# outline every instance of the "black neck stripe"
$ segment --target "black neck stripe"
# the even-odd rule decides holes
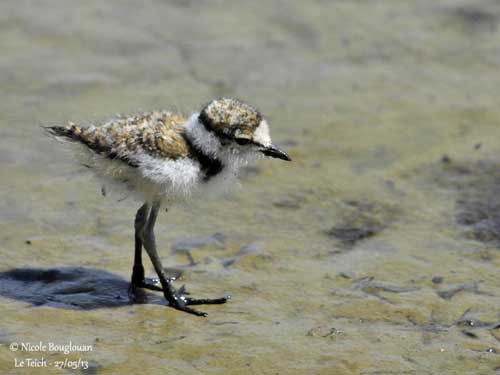
[[[190,149],[194,157],[197,159],[201,166],[201,169],[204,174],[203,181],[206,182],[211,178],[217,175],[223,170],[224,166],[220,160],[216,158],[212,158],[204,153],[203,151],[192,142],[186,134],[184,134],[184,138]]]

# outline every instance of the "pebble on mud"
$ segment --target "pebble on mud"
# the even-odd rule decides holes
[[[441,159],[441,162],[444,163],[450,163],[451,161],[450,157],[448,155],[444,154]]]
[[[444,280],[445,279],[441,276],[436,276],[432,277],[432,282],[435,284],[441,284]]]

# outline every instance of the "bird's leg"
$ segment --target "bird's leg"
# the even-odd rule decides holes
[[[134,263],[132,277],[132,283],[138,286],[144,279],[145,274],[144,269],[142,262],[142,237],[141,233],[145,225],[147,220],[147,216],[149,209],[148,203],[144,203],[138,210],[135,217],[134,227],[135,229],[135,246]]]
[[[136,213],[134,225],[135,229],[135,246],[134,263],[129,292],[130,295],[133,300],[137,300],[137,288],[144,288],[158,291],[162,290],[157,279],[146,279],[144,269],[142,262],[142,233],[147,222],[147,219],[150,208],[149,203],[144,203]]]
[[[155,201],[152,205],[148,220],[142,232],[142,236],[143,244],[151,260],[155,270],[159,278],[160,283],[162,287],[163,293],[168,302],[170,307],[196,315],[201,316],[206,316],[207,314],[188,307],[188,305],[211,304],[221,304],[227,302],[230,296],[214,299],[196,299],[185,297],[184,288],[180,288],[178,292],[173,286],[172,283],[173,280],[168,278],[164,270],[159,256],[157,252],[154,231],[154,227],[160,206],[160,201]]]

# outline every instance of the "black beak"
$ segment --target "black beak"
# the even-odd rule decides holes
[[[261,151],[264,155],[280,159],[287,161],[291,161],[291,159],[288,154],[283,151],[276,146],[275,145],[271,145],[262,149]]]

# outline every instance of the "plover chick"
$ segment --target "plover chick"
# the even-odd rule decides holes
[[[272,143],[267,122],[255,108],[239,100],[227,98],[221,98],[212,101],[200,111],[187,118],[167,111],[156,111],[128,117],[119,117],[99,126],[84,127],[71,123],[66,126],[51,126],[46,129],[57,138],[69,139],[80,146],[80,155],[85,158],[84,163],[106,181],[125,187],[139,196],[144,203],[138,210],[135,217],[135,254],[130,289],[131,299],[135,299],[140,288],[162,291],[170,307],[200,316],[207,316],[189,305],[222,304],[228,300],[229,296],[213,299],[197,299],[186,296],[183,287],[176,290],[172,284],[174,280],[166,275],[157,251],[154,233],[155,222],[161,205],[182,201],[209,191],[221,190],[235,182],[235,177],[240,167],[262,156],[291,161],[290,157]],[[159,279],[146,279],[142,262],[142,250],[143,246],[149,256]]]

